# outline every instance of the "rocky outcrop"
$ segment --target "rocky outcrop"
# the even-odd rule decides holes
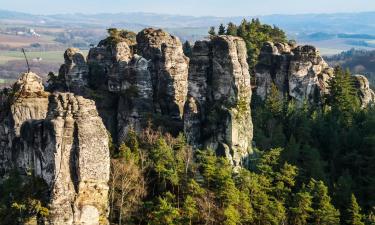
[[[23,75],[15,85],[13,91],[18,98],[9,102],[10,109],[6,118],[2,118],[0,125],[2,137],[6,137],[8,142],[2,142],[0,156],[8,162],[6,169],[16,168],[21,174],[31,173],[43,179],[49,187],[49,216],[46,223],[51,224],[107,224],[108,206],[108,192],[109,168],[110,164],[107,132],[98,114],[94,101],[69,93],[61,93],[47,94],[43,89],[38,76],[32,73],[28,73]]]
[[[295,100],[299,103],[303,103],[306,99],[309,102],[320,101],[320,97],[328,91],[327,86],[327,82],[333,75],[333,71],[323,59],[316,48],[312,46],[296,46],[286,43],[276,43],[266,42],[262,48],[259,58],[259,62],[256,66],[255,70],[256,88],[256,94],[263,99],[265,99],[270,90],[272,83],[275,84],[280,92],[280,97],[287,96]]]
[[[367,106],[375,103],[375,94],[373,90],[370,87],[368,79],[365,76],[361,75],[354,75],[356,88],[358,89],[358,93],[361,103],[361,107],[363,108],[367,107]]]
[[[59,77],[63,79],[67,90],[75,92],[82,92],[82,87],[87,86],[88,78],[88,67],[85,58],[81,52],[76,48],[69,48],[64,52],[64,57],[65,63],[60,67],[59,72]]]
[[[188,100],[185,105],[184,120],[184,131],[189,143],[196,148],[210,148],[216,151],[220,155],[226,156],[232,163],[234,167],[237,167],[246,164],[246,159],[252,150],[252,125],[250,105],[251,95],[250,75],[248,69],[246,49],[244,41],[240,38],[229,36],[218,36],[209,41],[203,41],[197,42],[194,46],[190,63],[189,78]]]
[[[269,92],[273,83],[280,92],[280,98],[287,97],[296,100],[297,103],[301,104],[305,101],[312,103],[320,103],[323,96],[329,93],[328,81],[334,76],[334,69],[328,66],[315,47],[311,46],[296,46],[286,43],[278,43],[266,42],[263,46],[259,57],[259,61],[255,68],[255,90],[257,95],[264,100]],[[355,75],[355,83],[358,90],[358,95],[361,101],[362,107],[366,107],[374,101],[374,92],[370,89],[368,81],[366,77],[359,75]]]
[[[149,67],[151,74],[154,93],[154,104],[156,111],[161,113],[163,115],[167,115],[171,118],[177,120],[182,120],[183,108],[186,100],[188,81],[188,73],[189,59],[184,55],[182,45],[179,39],[161,30],[157,30],[151,28],[141,31],[137,36],[137,47],[138,53],[151,62]]]
[[[177,130],[182,130],[182,115],[187,93],[188,59],[183,53],[182,45],[178,38],[172,36],[161,30],[150,29],[142,30],[137,36],[137,42],[129,46],[126,40],[117,42],[109,38],[104,40],[96,47],[91,49],[88,56],[88,64],[90,69],[89,76],[90,83],[101,84],[100,87],[93,87],[114,93],[119,95],[117,113],[117,128],[116,134],[118,143],[123,142],[129,129],[142,130],[145,126],[150,118],[157,117],[163,118],[167,121],[176,121]]]
[[[2,106],[0,116],[1,114],[0,123],[0,177],[3,177],[12,167],[12,158],[14,143],[15,140],[19,138],[20,134],[21,125],[27,121],[32,120],[45,119],[48,109],[48,93],[44,91],[44,88],[40,77],[35,74],[30,72],[31,73],[25,73],[21,75],[19,80],[14,84],[13,89],[8,92],[7,95],[2,97]]]

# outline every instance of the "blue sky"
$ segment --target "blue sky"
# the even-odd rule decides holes
[[[346,12],[375,11],[375,0],[0,0],[0,9],[4,9],[39,14],[46,14],[75,12],[90,13],[109,12],[113,13],[120,12],[153,12],[173,14],[201,16],[207,15],[216,16],[239,16],[277,14],[321,13]]]

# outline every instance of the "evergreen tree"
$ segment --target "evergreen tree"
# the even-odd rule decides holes
[[[189,41],[185,41],[183,45],[183,50],[184,54],[188,57],[191,57],[192,52],[192,48],[190,43]]]
[[[160,225],[173,225],[178,224],[178,219],[180,218],[180,214],[178,210],[174,205],[172,200],[176,198],[175,197],[172,193],[168,192],[167,192],[164,197],[158,197],[158,200],[152,214],[151,218],[151,224]]]
[[[354,194],[352,194],[351,197],[351,199],[349,207],[347,210],[347,214],[346,223],[349,225],[364,225],[364,223],[362,221],[363,216],[361,214],[361,209],[357,202],[357,201]]]
[[[183,204],[182,212],[183,210],[184,221],[185,223],[190,225],[194,222],[195,222],[198,215],[198,212],[195,200],[189,195],[187,195]]]
[[[215,36],[216,34],[215,27],[212,26],[212,28],[211,26],[208,32],[209,35],[211,36]]]
[[[230,22],[231,23],[228,23],[226,31],[227,36],[228,35],[237,36],[237,27],[234,23]]]
[[[296,193],[293,199],[292,207],[290,209],[290,215],[291,213],[289,220],[290,220],[290,224],[297,225],[304,225],[308,224],[308,221],[311,217],[313,211],[312,204],[312,197],[308,191],[303,190],[297,193]]]
[[[274,83],[272,83],[271,86],[269,93],[267,95],[265,102],[265,108],[274,116],[281,116],[283,109],[283,102],[278,89]]]
[[[340,224],[340,218],[339,220],[340,215],[339,210],[335,209],[331,202],[331,199],[328,193],[328,189],[324,184],[322,181],[316,181],[312,179],[309,184],[308,186],[308,190],[311,194],[312,192],[313,200],[313,208],[314,210],[312,216],[312,220],[314,224],[323,225],[336,225]]]
[[[352,120],[352,112],[359,110],[360,103],[354,85],[353,80],[349,71],[344,71],[339,67],[335,67],[335,74],[333,78],[329,80],[329,93],[327,97],[327,103],[332,109],[333,115],[341,120],[346,124],[351,124]]]
[[[218,32],[218,35],[224,35],[226,33],[225,26],[222,24],[220,24]]]

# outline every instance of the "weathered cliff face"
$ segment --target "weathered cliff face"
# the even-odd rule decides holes
[[[361,107],[364,108],[371,104],[375,104],[375,93],[370,87],[368,79],[362,75],[354,75],[355,80],[355,84],[359,91],[359,95],[361,103]]]
[[[154,102],[157,112],[159,112],[163,115],[168,115],[173,119],[180,120],[182,119],[183,109],[186,99],[188,82],[188,73],[189,59],[184,55],[182,45],[179,39],[161,30],[157,30],[150,28],[142,31],[137,35],[137,46],[138,54],[151,61],[149,67],[151,73],[154,92]]]
[[[121,75],[121,79],[120,97],[117,111],[118,127],[118,138],[119,142],[124,141],[130,129],[140,132],[147,124],[147,118],[154,112],[153,101],[153,91],[152,87],[151,74],[147,67],[149,63],[146,59],[134,54],[134,56],[125,67],[124,73]]]
[[[48,93],[44,91],[44,88],[40,77],[33,73],[24,73],[14,85],[12,92],[13,94],[8,93],[8,96],[3,96],[2,103],[0,123],[0,177],[4,176],[12,167],[12,157],[14,141],[19,138],[21,125],[25,122],[31,120],[36,120],[45,118],[48,110]]]
[[[47,184],[50,190],[49,203],[49,216],[46,223],[51,224],[106,224],[108,211],[108,187],[110,159],[109,158],[108,137],[101,119],[98,115],[94,102],[70,93],[56,93],[48,95],[43,89],[38,76],[32,73],[28,73],[23,75],[15,85],[13,91],[19,94],[16,100],[10,102],[8,117],[0,123],[1,132],[7,131],[6,135],[9,141],[5,147],[2,143],[0,155],[9,162],[6,169],[16,168],[22,174],[31,173],[43,179]],[[7,123],[9,117],[13,122]]]
[[[63,78],[67,90],[70,90],[74,92],[81,92],[82,87],[87,86],[88,78],[88,67],[85,59],[82,53],[76,48],[69,48],[64,52],[64,57],[65,63],[60,67],[59,72],[59,77]]]
[[[264,100],[269,92],[272,84],[276,86],[280,93],[280,99],[286,96],[293,99],[301,105],[305,100],[310,103],[320,103],[322,97],[329,92],[328,82],[334,75],[334,69],[328,66],[315,47],[311,46],[295,46],[285,43],[274,43],[268,42],[263,45],[259,58],[259,62],[256,66],[255,70],[256,88],[256,94]],[[359,98],[361,99],[362,107],[366,107],[374,101],[374,92],[370,89],[368,79],[363,76],[355,76],[356,84],[359,94]]]
[[[178,38],[172,36],[161,30],[155,30],[150,28],[142,31],[137,35],[137,43],[131,46],[125,41],[111,43],[103,39],[97,47],[90,50],[87,61],[90,69],[89,78],[92,82],[101,84],[99,88],[100,89],[114,93],[119,96],[117,112],[117,124],[116,135],[118,143],[124,141],[129,129],[142,130],[153,115],[164,118],[165,120],[176,121],[177,130],[182,130],[182,114],[187,92],[188,58],[183,54],[182,45]],[[113,118],[113,115],[103,116],[104,117]],[[134,54],[134,49],[137,49],[137,54]]]
[[[240,38],[229,36],[218,36],[209,41],[205,41],[197,42],[194,46],[190,64],[188,99],[185,105],[184,120],[184,130],[188,140],[194,147],[199,148],[205,147],[214,149],[219,155],[223,155],[230,159],[234,167],[245,165],[247,156],[251,153],[252,131],[252,125],[250,105],[251,95],[250,75],[248,69],[246,49],[244,41]]]
[[[306,100],[309,102],[314,102],[319,101],[321,96],[328,91],[327,88],[327,81],[333,76],[333,71],[323,59],[316,48],[312,46],[293,46],[286,43],[276,43],[266,42],[262,48],[258,63],[255,70],[256,86],[256,94],[263,99],[265,99],[270,90],[272,83],[275,84],[280,92],[280,97],[287,95],[289,97],[295,99],[298,103],[302,103]]]

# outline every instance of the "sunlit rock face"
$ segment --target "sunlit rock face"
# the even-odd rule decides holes
[[[57,92],[50,94],[44,91],[41,79],[34,73],[25,73],[15,84],[12,91],[13,95],[8,98],[7,111],[1,113],[0,130],[2,139],[0,157],[5,160],[1,163],[2,178],[6,177],[6,172],[12,169],[18,170],[21,175],[32,174],[43,179],[49,188],[48,204],[49,214],[46,224],[92,224],[107,223],[108,209],[108,187],[110,162],[107,132],[98,114],[94,101],[69,93],[61,93]]]
[[[230,36],[218,36],[209,41],[201,41],[196,43],[194,47],[190,63],[188,98],[185,105],[184,120],[184,128],[185,134],[190,144],[197,148],[210,148],[216,151],[220,155],[226,156],[230,160],[234,167],[238,167],[247,163],[246,160],[252,150],[251,145],[253,133],[250,106],[251,94],[250,75],[248,69],[246,49],[245,43],[241,38]]]
[[[173,119],[178,120],[182,120],[183,109],[186,99],[188,83],[188,77],[189,59],[184,55],[183,51],[182,44],[178,38],[160,30],[150,28],[142,31],[137,35],[137,46],[138,54],[150,61],[149,67],[151,74],[154,93],[154,98],[155,110],[163,115],[167,115]]]
[[[374,91],[370,88],[370,85],[368,80],[365,76],[361,75],[354,75],[356,88],[358,89],[358,94],[360,98],[362,108],[365,108],[375,103],[375,95]]]
[[[256,89],[256,93],[260,98],[264,100],[269,92],[273,83],[276,86],[280,93],[280,97],[286,96],[296,100],[296,102],[301,104],[305,101],[310,102],[320,102],[320,98],[328,91],[328,86],[327,82],[333,75],[333,71],[323,59],[316,48],[312,46],[296,46],[286,43],[276,43],[268,42],[263,45],[259,58],[259,62],[256,66],[255,71]]]

